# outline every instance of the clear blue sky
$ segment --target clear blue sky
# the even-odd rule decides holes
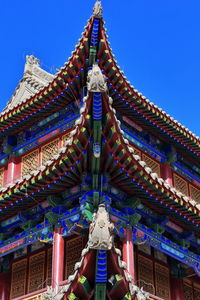
[[[115,0],[103,0],[104,16],[112,49],[119,64],[130,82],[149,99],[195,133],[200,136],[200,88],[200,23],[199,19],[200,7],[200,0],[169,0],[165,1],[157,0]],[[0,18],[1,37],[0,58],[1,63],[0,82],[0,110],[2,110],[9,99],[22,76],[26,54],[33,54],[41,60],[42,67],[49,71],[54,71],[63,65],[70,55],[81,34],[91,13],[95,1],[91,0],[39,0],[11,0],[9,1],[1,1]]]

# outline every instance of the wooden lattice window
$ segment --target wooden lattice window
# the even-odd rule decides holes
[[[195,187],[191,185],[189,186],[190,192],[190,197],[197,202],[200,203],[200,190]]]
[[[25,294],[26,282],[26,273],[27,263],[27,259],[22,259],[24,260],[21,260],[12,264],[12,270],[11,289],[11,297],[9,298],[13,299],[21,296]]]
[[[42,147],[41,151],[42,153],[42,165],[48,161],[51,160],[54,155],[58,153],[59,145],[59,140],[57,139],[53,141]]]
[[[47,257],[47,274],[46,285],[51,285],[52,271],[52,248],[50,248],[49,250],[48,248]]]
[[[194,299],[196,300],[200,300],[200,287],[196,288],[198,287],[194,287]]]
[[[153,294],[155,294],[154,282],[153,275],[153,261],[141,255],[138,255],[138,284],[139,286],[144,288],[144,290]]]
[[[29,175],[31,171],[33,171],[37,169],[38,168],[39,158],[39,151],[38,149],[26,155],[22,158],[22,176]]]
[[[168,268],[157,263],[155,263],[155,282],[156,292],[156,296],[160,297],[166,300],[171,300],[170,289],[170,277],[169,270]]]
[[[45,253],[44,251],[30,257],[29,264],[29,268],[28,287],[28,293],[42,289],[44,286],[43,287],[44,281],[44,273],[45,257]]]
[[[2,168],[0,168],[0,188],[4,187],[3,186],[3,181],[4,173],[4,169]]]
[[[67,279],[69,275],[70,275],[73,273],[75,264],[76,262],[80,261],[81,255],[81,253],[83,249],[83,238],[81,237],[77,237],[77,238],[67,241],[66,242],[66,260],[65,275],[65,279]]]
[[[144,154],[142,154],[142,158],[143,160],[147,165],[149,167],[152,169],[153,173],[157,173],[160,178],[160,164],[153,159],[148,156]]]
[[[63,145],[64,147],[66,142],[70,137],[70,132],[66,133],[68,134],[63,135],[62,139]]]
[[[187,196],[188,196],[188,185],[186,180],[185,180],[181,177],[176,174],[173,174],[174,184],[175,189],[179,191],[183,194]]]
[[[184,300],[196,300],[196,298],[194,299],[193,296],[193,289],[191,285],[189,285],[184,279],[183,286],[184,296]]]

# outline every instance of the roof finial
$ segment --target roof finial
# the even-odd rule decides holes
[[[93,16],[97,18],[101,18],[102,16],[103,9],[101,3],[101,1],[96,1],[96,2],[93,9]]]

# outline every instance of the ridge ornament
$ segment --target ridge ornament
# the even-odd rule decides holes
[[[93,214],[93,221],[90,225],[89,234],[89,242],[88,244],[90,249],[103,250],[110,250],[113,246],[113,237],[112,232],[114,228],[114,224],[110,222],[109,217],[109,215],[105,208],[105,204],[100,204],[97,211],[98,212]]]
[[[87,88],[89,92],[100,92],[102,93],[107,92],[107,86],[106,79],[105,75],[103,75],[100,68],[99,67],[97,63],[93,64],[92,68],[93,69],[88,72],[87,83]]]

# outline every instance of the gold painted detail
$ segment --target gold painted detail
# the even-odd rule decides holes
[[[39,158],[39,151],[38,149],[34,151],[33,151],[26,155],[22,158],[22,176],[29,175],[31,171],[37,170],[38,166]]]
[[[42,156],[42,165],[44,164],[48,161],[52,159],[52,157],[58,153],[58,148],[59,150],[58,144],[59,140],[57,139],[55,140],[54,140],[41,148]]]

